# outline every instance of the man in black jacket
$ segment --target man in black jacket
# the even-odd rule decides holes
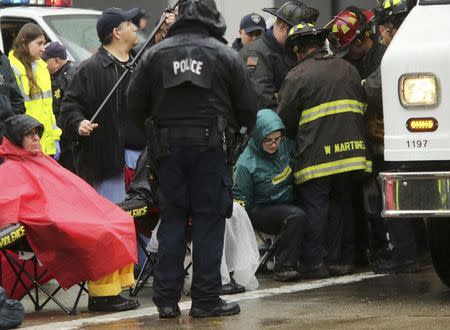
[[[95,124],[89,121],[125,70],[127,65],[132,59],[131,49],[137,44],[137,28],[131,21],[139,10],[135,9],[127,11],[116,8],[111,8],[104,11],[97,22],[97,32],[102,45],[93,56],[81,64],[64,96],[61,106],[60,120],[64,129],[77,143],[74,149],[74,163],[77,173],[105,197],[116,203],[123,201],[125,197],[124,172],[125,158],[125,150],[127,146],[128,133],[135,133],[136,129],[126,129],[128,118],[125,96],[125,92],[130,78],[129,73],[98,115]],[[142,132],[141,142],[141,148],[146,143]]]
[[[24,99],[18,87],[16,79],[10,65],[8,58],[0,51],[0,144],[3,138],[4,132],[4,121],[8,118],[13,115],[25,113]],[[0,158],[0,164],[4,161]]]
[[[92,185],[98,193],[115,203],[122,202],[125,198],[125,190],[124,173],[126,140],[125,123],[127,119],[125,93],[130,77],[127,76],[105,106],[97,118],[97,123],[90,122],[90,119],[126,69],[126,65],[132,60],[131,50],[137,43],[137,28],[131,21],[140,12],[137,8],[127,11],[117,8],[111,8],[104,11],[97,21],[97,32],[102,45],[98,51],[90,58],[81,64],[64,96],[61,106],[60,120],[65,130],[70,136],[75,137],[77,144],[74,150],[74,164],[79,176]],[[93,311],[113,311],[133,309],[139,306],[138,300],[129,300],[119,296],[107,297],[108,296],[89,297],[89,309]]]
[[[289,1],[278,8],[267,8],[263,10],[277,17],[274,26],[265,33],[258,39],[240,51],[240,55],[244,59],[251,76],[255,82],[258,99],[257,109],[268,108],[275,109],[278,103],[278,92],[288,71],[294,67],[297,63],[295,56],[289,49],[285,48],[285,44],[288,34],[289,29],[303,21],[315,23],[320,13],[315,9],[309,7],[300,1]]]
[[[186,223],[190,217],[192,223],[193,259],[192,304],[190,315],[194,317],[205,317],[237,314],[241,311],[237,303],[226,303],[218,297],[221,286],[220,266],[223,247],[225,220],[232,212],[231,179],[231,168],[227,165],[224,150],[224,136],[231,130],[238,133],[241,127],[253,128],[256,117],[256,100],[248,74],[237,53],[222,42],[226,27],[223,17],[217,10],[214,0],[182,0],[179,5],[179,17],[169,31],[169,36],[146,53],[135,71],[128,90],[128,103],[130,111],[135,115],[137,123],[141,125],[146,121],[147,135],[150,145],[150,158],[154,164],[159,186],[159,198],[161,222],[158,232],[158,260],[154,272],[154,300],[161,318],[174,318],[180,315],[178,304],[183,286],[184,273],[183,264],[186,248]]]

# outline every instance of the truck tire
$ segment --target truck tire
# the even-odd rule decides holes
[[[450,287],[450,218],[434,218],[428,220],[428,224],[427,229],[429,246],[433,265],[436,272],[443,283],[448,287]]]

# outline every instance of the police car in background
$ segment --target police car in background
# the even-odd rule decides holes
[[[69,59],[78,63],[88,58],[97,50],[100,45],[96,30],[96,23],[101,11],[71,8],[72,4],[72,0],[0,0],[0,48],[6,55],[12,47],[13,42],[17,34],[23,25],[27,23],[34,23],[40,26],[44,32],[48,42],[53,41],[58,41],[65,45],[68,51]]]

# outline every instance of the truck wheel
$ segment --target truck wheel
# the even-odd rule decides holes
[[[437,274],[443,283],[448,287],[450,287],[450,218],[434,218],[428,220],[428,239],[433,265]]]

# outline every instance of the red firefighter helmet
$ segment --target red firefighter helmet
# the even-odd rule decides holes
[[[333,37],[330,42],[334,49],[342,50],[348,47],[356,38],[364,33],[370,33],[370,25],[375,16],[372,10],[364,10],[354,7],[350,7],[337,14],[331,22],[326,25],[326,28],[329,28]]]

